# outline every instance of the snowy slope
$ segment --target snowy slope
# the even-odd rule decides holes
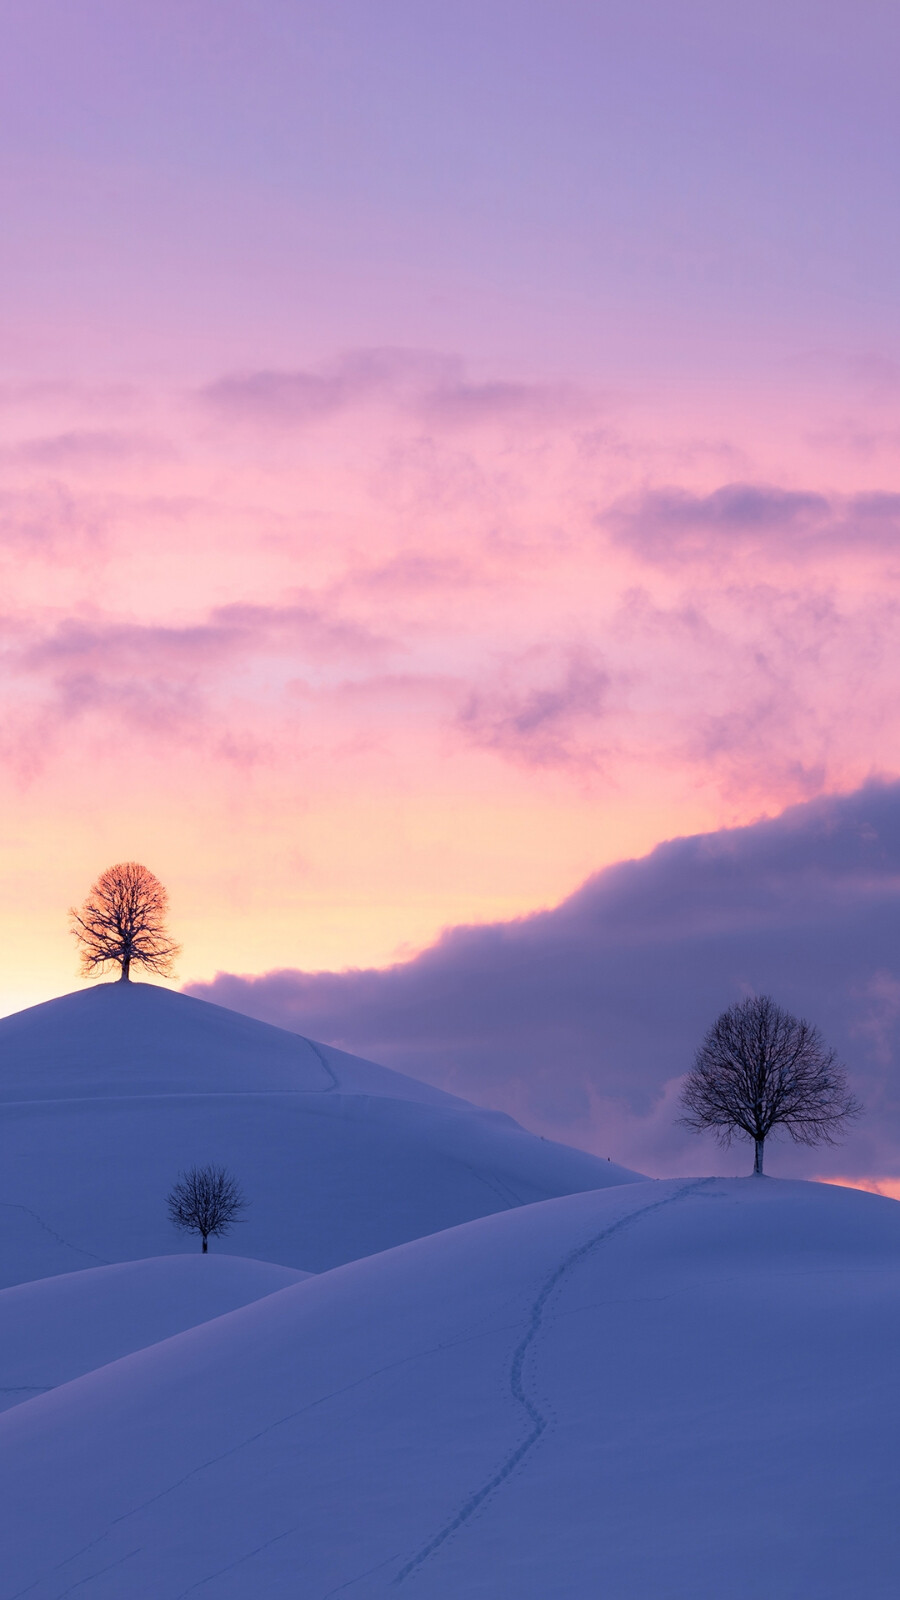
[[[317,1600],[417,1595],[433,1600],[651,1600],[895,1600],[900,1560],[897,1349],[900,1345],[900,1205],[877,1197],[823,1186],[746,1178],[629,1184],[491,1216],[334,1270],[92,1373],[0,1416],[0,1498],[8,1523],[0,1600],[122,1599]]]
[[[164,1199],[180,1168],[209,1161],[222,1162],[238,1176],[250,1203],[244,1222],[216,1250],[316,1271],[506,1207],[631,1179],[636,1176],[588,1154],[532,1136],[503,1114],[485,1111],[404,1076],[230,1011],[153,985],[108,983],[0,1019],[0,1287],[60,1272],[173,1252],[179,1242],[168,1221]]]
[[[271,1264],[227,1256],[194,1253],[88,1269],[22,1284],[0,1291],[0,1410],[12,1406],[94,1369],[306,1278],[307,1274]]]

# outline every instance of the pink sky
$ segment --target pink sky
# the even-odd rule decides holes
[[[3,587],[2,1008],[9,1010],[76,985],[64,911],[113,860],[142,859],[170,886],[184,982],[228,971],[382,965],[425,946],[447,925],[503,919],[558,902],[596,869],[673,836],[736,824],[900,769],[897,651],[900,377],[896,298],[896,10],[877,3],[761,5],[751,17],[707,4],[366,4],[18,3],[9,6],[0,139],[0,569]]]

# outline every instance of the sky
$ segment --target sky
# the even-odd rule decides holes
[[[900,417],[896,63],[900,18],[890,0],[763,0],[752,8],[693,0],[384,0],[153,1],[8,0],[0,56],[0,489],[2,1008],[9,1012],[78,983],[65,912],[112,861],[142,859],[170,888],[182,984],[267,974],[411,970],[455,928],[497,929],[575,903],[599,873],[677,839],[719,837],[831,797],[868,795],[900,774],[897,639]],[[549,1115],[525,1066],[521,1081],[479,1090]],[[700,995],[691,1027],[738,993],[731,968]],[[604,1137],[586,1109],[565,1124],[574,1143]],[[891,943],[872,947],[873,974],[897,969]],[[752,915],[738,882],[730,889],[735,926]],[[403,1054],[402,1031],[382,1041],[382,1057]]]

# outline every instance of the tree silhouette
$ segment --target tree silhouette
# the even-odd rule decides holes
[[[848,1091],[846,1075],[833,1050],[827,1048],[817,1028],[782,1009],[767,995],[738,1002],[720,1015],[706,1036],[682,1090],[682,1123],[695,1131],[713,1130],[724,1146],[742,1135],[755,1141],[754,1174],[763,1174],[763,1144],[774,1127],[783,1126],[794,1141],[802,1144],[835,1143],[846,1122],[860,1113],[862,1104]]]
[[[107,869],[97,880],[80,910],[71,909],[69,914],[72,931],[80,946],[81,971],[85,977],[118,966],[121,981],[129,981],[132,964],[162,976],[172,976],[174,958],[181,948],[167,933],[168,894],[163,885],[147,868],[137,862],[124,862]]]
[[[239,1183],[221,1167],[210,1165],[180,1174],[167,1198],[169,1216],[178,1229],[202,1237],[202,1253],[207,1253],[207,1237],[228,1234],[246,1205]]]

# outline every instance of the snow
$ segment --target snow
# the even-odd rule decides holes
[[[198,1252],[192,1255],[177,1255],[83,1270],[0,1290],[0,1409],[7,1408],[135,1351],[304,1279],[309,1275],[268,1263],[220,1255],[203,1256]]]
[[[297,1600],[418,1595],[434,1600],[650,1598],[654,1600],[894,1600],[900,1563],[897,1350],[900,1337],[900,1205],[887,1199],[834,1187],[748,1178],[629,1183],[504,1211],[336,1268],[116,1361],[0,1416],[0,1498],[7,1524],[0,1599],[58,1600],[73,1593],[86,1600]]]
[[[238,1178],[250,1202],[246,1218],[213,1249],[315,1272],[500,1209],[632,1179],[638,1176],[599,1158],[531,1135],[502,1113],[485,1111],[403,1075],[216,1006],[149,984],[106,983],[0,1019],[0,1287],[84,1268],[171,1253],[180,1243],[168,1219],[164,1199],[180,1169],[209,1162],[223,1163]]]

